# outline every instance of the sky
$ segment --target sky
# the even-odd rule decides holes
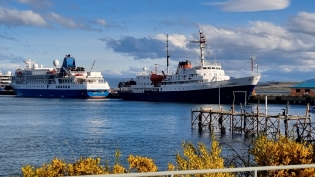
[[[315,78],[315,0],[309,0],[180,0],[47,0],[0,0],[0,69],[3,73],[24,67],[24,60],[30,59],[46,67],[53,67],[53,60],[57,59],[61,64],[65,55],[70,54],[75,57],[77,66],[84,66],[86,70],[101,71],[105,78],[131,78],[140,73],[152,71],[157,67],[158,72],[166,71],[166,35],[168,35],[168,49],[170,57],[169,72],[175,72],[178,62],[188,60],[197,65],[200,61],[200,52],[198,44],[190,42],[199,39],[199,29],[206,35],[206,62],[220,62],[226,74],[232,77],[245,77],[252,74],[250,56],[256,56],[254,72],[261,73],[261,81],[302,81]]]

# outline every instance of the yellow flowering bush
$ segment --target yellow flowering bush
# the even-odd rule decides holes
[[[304,164],[308,164],[312,163],[313,157],[313,149],[312,145],[306,145],[306,143],[299,143],[284,136],[280,136],[278,140],[270,139],[265,136],[260,136],[256,141],[253,148],[249,151],[254,157],[254,158],[258,166],[274,166],[291,165]],[[278,170],[263,172],[260,175],[267,176],[315,176],[315,168],[310,168],[308,169],[298,169]]]
[[[138,172],[156,172],[158,171],[158,167],[157,167],[152,159],[146,157],[136,156],[130,155],[128,158],[128,162],[130,166],[129,169],[131,170],[135,169],[137,173]]]
[[[101,174],[108,174],[108,172],[105,167],[101,166],[100,164],[100,160],[99,158],[95,158],[95,159],[90,157],[86,158],[81,158],[73,164],[71,163],[67,164],[67,163],[60,159],[54,158],[50,164],[44,164],[40,167],[35,169],[33,166],[29,165],[22,167],[23,176],[26,177],[49,177],[70,176],[80,175]]]
[[[100,158],[95,158],[95,159],[90,157],[86,158],[82,158],[82,156],[76,163],[72,164],[68,164],[67,168],[68,174],[66,175],[72,176],[79,175],[83,175],[102,174],[108,174],[105,167],[101,166],[100,163],[101,162]]]
[[[128,172],[126,171],[128,170],[124,169],[126,168],[118,164],[115,164],[113,167],[112,174],[120,174]]]
[[[172,164],[173,163],[168,163],[168,170],[193,170],[210,169],[214,169],[225,168],[224,165],[224,160],[222,156],[221,158],[221,149],[219,146],[219,142],[217,141],[216,140],[214,136],[212,136],[212,142],[211,149],[208,151],[206,146],[203,143],[199,142],[197,147],[196,147],[190,142],[183,142],[182,144],[183,152],[183,156],[179,154],[176,155],[176,165]],[[218,173],[214,174],[197,174],[193,176],[200,177],[198,176],[207,177],[227,177],[234,176],[233,174],[227,173]],[[184,176],[188,176],[190,175],[186,175]]]

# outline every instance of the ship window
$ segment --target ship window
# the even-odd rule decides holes
[[[306,90],[304,91],[309,93],[310,91],[310,89],[304,89]]]
[[[299,93],[300,93],[300,89],[296,89],[296,92]]]
[[[212,69],[215,69],[213,66]]]

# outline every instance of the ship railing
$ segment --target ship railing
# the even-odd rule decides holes
[[[251,177],[258,177],[258,171],[282,170],[285,169],[298,169],[315,168],[315,164],[304,164],[300,165],[294,165],[274,166],[267,166],[251,167],[231,168],[216,169],[198,170],[192,170],[172,171],[151,172],[140,173],[136,173],[116,174],[96,175],[89,175],[89,177],[138,177],[157,176],[168,176],[173,177],[179,175],[187,175],[206,174],[227,173],[235,173],[240,172],[238,173],[250,172],[252,173]]]
[[[205,65],[217,66],[221,66],[221,63],[213,62],[206,62],[205,60]]]

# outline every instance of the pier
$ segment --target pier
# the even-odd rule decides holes
[[[218,132],[222,134],[231,133],[232,135],[237,134],[244,134],[246,138],[252,136],[265,135],[274,138],[278,138],[279,135],[284,135],[290,138],[294,138],[298,141],[306,141],[310,142],[315,141],[315,124],[311,122],[311,117],[308,113],[309,105],[306,106],[306,113],[304,116],[294,115],[288,115],[288,103],[281,113],[275,115],[271,115],[267,113],[267,105],[265,113],[259,111],[259,103],[258,106],[254,108],[248,109],[248,106],[243,106],[240,110],[236,110],[233,105],[230,110],[225,110],[221,108],[216,109],[212,108],[200,108],[196,110],[191,110],[191,127],[196,129],[196,127],[200,130],[204,129],[208,129],[212,132]]]
[[[268,103],[279,104],[285,104],[288,102],[291,104],[301,104],[305,105],[309,104],[313,105],[314,104],[315,106],[315,97],[307,96],[309,95],[304,96],[300,96],[284,95],[279,94],[277,95],[264,95],[260,94],[262,95],[254,95],[250,96],[249,101],[247,102],[252,103],[256,103],[259,101],[265,101],[265,96],[268,96]]]

